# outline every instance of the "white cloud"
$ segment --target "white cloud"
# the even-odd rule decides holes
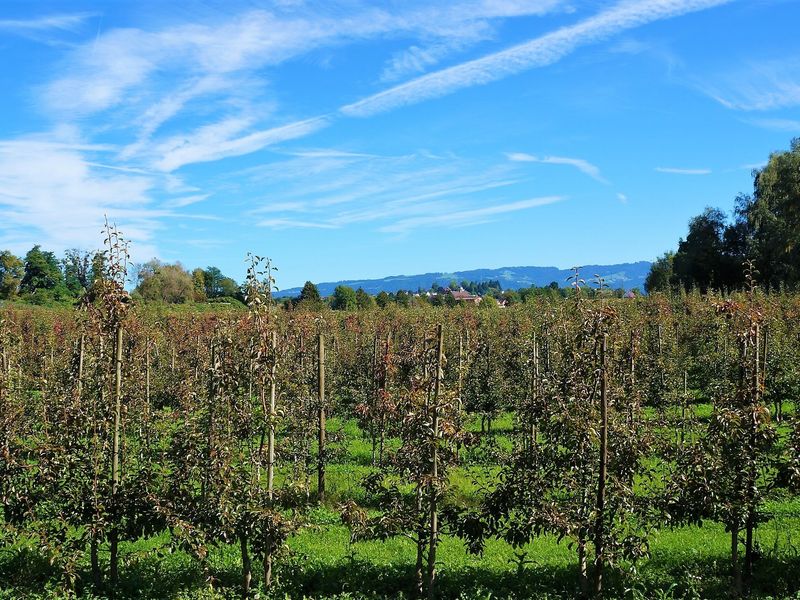
[[[275,229],[301,228],[322,229],[333,229],[337,227],[333,224],[294,220],[290,219],[265,219],[256,223],[257,226]]]
[[[479,203],[498,205],[524,193],[518,184],[524,182],[507,163],[487,164],[459,157],[421,153],[405,156],[378,156],[349,151],[320,149],[230,175],[231,179],[244,187],[241,193],[262,197],[261,201],[248,212],[250,222],[267,214],[271,217],[264,224],[273,227],[345,227],[356,223],[373,224],[379,229],[405,219],[426,218],[458,213]]]
[[[515,152],[506,154],[507,158],[514,162],[527,162],[547,164],[566,165],[573,167],[596,180],[603,183],[609,183],[606,179],[602,177],[600,170],[597,166],[583,159],[566,157],[552,156],[539,157],[524,153]]]
[[[93,13],[79,13],[75,14],[63,14],[38,17],[30,19],[0,19],[0,31],[25,35],[33,33],[39,33],[50,30],[63,30],[72,31],[78,28],[88,19],[95,15]]]
[[[502,51],[435,72],[431,73],[342,107],[341,112],[351,116],[367,116],[446,95],[460,89],[489,83],[530,69],[553,64],[579,47],[604,40],[618,33],[656,21],[724,4],[731,0],[625,0],[595,16]]]
[[[627,204],[629,199],[628,199],[627,195],[626,195],[622,193],[617,193],[617,198],[621,203],[626,204]]]
[[[656,167],[655,171],[662,173],[670,174],[689,175],[707,175],[712,173],[711,169],[701,168],[686,168],[664,167]]]
[[[112,172],[92,167],[81,152],[67,144],[34,142],[27,140],[9,140],[0,142],[0,243],[22,253],[36,243],[57,251],[74,246],[92,248],[100,247],[102,240],[100,233],[104,214],[119,224],[128,238],[135,242],[135,252],[153,255],[152,237],[155,230],[160,227],[159,219],[170,216],[168,211],[152,209],[150,199],[157,181],[140,174]]]
[[[408,75],[417,75],[424,72],[447,56],[462,49],[467,44],[452,42],[432,44],[423,46],[413,45],[407,49],[395,54],[383,69],[380,77],[381,81],[390,82],[398,80]]]
[[[181,208],[202,202],[209,198],[211,194],[199,194],[195,195],[187,196],[171,199],[165,202],[164,206],[168,208]]]
[[[139,131],[135,142],[126,146],[120,154],[120,159],[127,160],[141,152],[147,147],[153,134],[165,123],[180,113],[189,102],[204,95],[225,90],[232,84],[227,79],[215,76],[207,76],[191,82],[177,91],[159,98],[156,102],[147,108],[137,120]]]
[[[463,210],[428,216],[414,217],[400,220],[395,223],[380,228],[380,231],[391,233],[405,233],[423,227],[458,227],[485,223],[494,216],[548,205],[564,200],[562,196],[549,196],[472,209]]]
[[[313,118],[255,132],[243,135],[239,135],[252,124],[248,118],[229,118],[216,124],[203,126],[191,134],[174,136],[155,146],[153,153],[155,155],[154,166],[158,170],[170,172],[189,164],[213,161],[228,157],[250,153],[271,145],[306,136],[327,126],[329,120],[324,117]]]
[[[749,62],[732,72],[721,76],[709,77],[710,82],[699,83],[700,89],[723,105],[730,109],[746,111],[762,111],[793,107],[800,105],[800,60],[794,58]]]
[[[281,153],[291,156],[315,159],[326,159],[330,158],[337,159],[344,159],[381,158],[377,155],[369,153],[350,152],[336,149],[311,149],[309,150],[298,150],[284,151]]]
[[[146,100],[153,95],[149,87],[159,85],[165,73],[175,74],[182,83],[169,94],[157,93],[154,111],[169,114],[186,101],[180,97],[187,94],[186,82],[253,72],[263,68],[277,65],[315,49],[353,40],[370,39],[377,37],[412,35],[428,39],[451,40],[473,39],[486,29],[486,19],[545,13],[563,4],[565,0],[491,1],[471,1],[440,7],[423,2],[410,2],[383,9],[369,4],[356,4],[349,7],[330,5],[306,6],[302,4],[286,7],[290,10],[250,10],[222,20],[176,25],[152,31],[136,28],[118,28],[109,30],[75,50],[65,62],[62,74],[44,90],[50,110],[85,113],[100,111],[132,102],[130,91],[136,89],[134,100]],[[239,85],[228,85],[232,91]]]
[[[408,29],[422,37],[422,41],[394,54],[385,66],[381,75],[381,81],[395,81],[409,75],[417,75],[455,53],[460,52],[480,42],[493,38],[496,33],[495,23],[503,19],[538,16],[557,11],[571,11],[571,4],[563,0],[468,0],[458,2],[425,4],[407,13],[397,15],[401,29]]]
[[[800,132],[800,120],[773,118],[768,119],[755,119],[748,121],[750,123],[759,127],[772,130],[793,133]]]
[[[196,22],[149,29],[131,27],[109,29],[67,53],[53,80],[40,88],[42,106],[58,120],[78,121],[96,113],[104,113],[103,130],[134,132],[117,157],[123,168],[144,166],[169,173],[185,165],[254,152],[270,145],[311,134],[326,125],[333,116],[312,118],[283,117],[289,125],[268,126],[278,120],[276,103],[268,98],[267,69],[317,49],[359,40],[390,37],[417,39],[416,45],[455,48],[484,38],[498,19],[535,15],[569,8],[568,0],[463,0],[441,5],[412,0],[395,6],[377,7],[369,3],[334,4],[310,6],[303,2],[275,5],[269,10],[257,9],[215,19],[198,14]],[[70,26],[81,21],[86,15],[41,20],[36,26]]]

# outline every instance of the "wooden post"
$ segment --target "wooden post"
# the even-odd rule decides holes
[[[747,412],[751,426],[751,446],[748,469],[747,494],[747,512],[745,524],[745,545],[744,570],[745,592],[749,593],[752,581],[754,552],[753,545],[753,540],[756,518],[755,496],[757,484],[757,478],[756,459],[754,455],[756,451],[756,440],[758,424],[755,414],[761,399],[760,348],[760,326],[756,322],[754,333],[754,344],[752,394],[752,403]]]
[[[602,581],[605,556],[605,518],[604,511],[608,456],[607,446],[608,438],[608,408],[607,385],[607,367],[606,363],[607,345],[607,334],[603,334],[601,349],[601,377],[600,404],[601,414],[600,437],[600,459],[596,506],[595,537],[594,543],[595,547],[594,574],[594,595],[599,598],[602,594]]]
[[[151,392],[151,358],[150,354],[151,348],[151,344],[149,339],[146,340],[145,359],[145,408],[145,446],[149,449],[150,441]]]
[[[681,407],[680,443],[680,447],[683,448],[685,441],[686,420],[688,399],[688,374],[687,370],[684,370],[683,375],[683,393]]]
[[[326,433],[325,390],[325,341],[324,334],[320,332],[318,338],[318,401],[319,405],[318,412],[318,498],[320,503],[323,503],[325,499],[325,465],[326,459],[325,455]]]
[[[119,492],[120,470],[121,403],[123,330],[122,323],[117,323],[115,331],[115,366],[114,421],[112,457],[112,525],[109,532],[110,552],[110,577],[112,588],[116,588],[118,583],[118,553],[119,531]]]
[[[268,442],[268,496],[270,501],[273,501],[274,489],[275,442],[276,395],[277,355],[277,333],[273,330],[271,338],[272,362],[270,376],[270,392],[269,415]]]
[[[439,433],[439,400],[443,375],[444,350],[443,345],[443,327],[440,323],[437,327],[437,354],[434,390],[432,402],[432,438],[431,473],[429,487],[430,509],[430,520],[427,589],[427,596],[429,600],[435,597],[436,555],[439,534],[437,504],[438,497],[437,482],[439,475],[438,441]]]

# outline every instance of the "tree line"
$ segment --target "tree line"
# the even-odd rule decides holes
[[[45,306],[74,303],[100,279],[104,277],[106,266],[103,252],[91,252],[71,248],[60,258],[36,245],[21,259],[8,250],[0,252],[0,300],[18,301]],[[433,282],[429,290],[387,292],[382,291],[375,295],[344,285],[337,286],[330,297],[322,297],[315,283],[307,281],[298,296],[283,298],[280,305],[287,310],[321,310],[327,308],[344,311],[365,310],[395,306],[406,308],[429,305],[454,307],[457,302],[448,291],[461,289],[491,300],[483,304],[483,308],[493,308],[499,302],[506,306],[528,302],[540,297],[563,298],[568,296],[569,290],[555,281],[546,286],[533,286],[516,290],[503,289],[499,281],[465,281],[452,281],[447,289]],[[167,264],[155,258],[144,263],[131,265],[130,283],[134,284],[132,297],[140,301],[170,304],[211,303],[226,303],[243,307],[246,293],[246,286],[223,274],[218,267],[210,266],[189,271],[179,263]],[[609,293],[621,298],[625,291],[621,288]]]
[[[0,252],[0,300],[18,301],[40,305],[70,304],[75,302],[107,276],[106,252],[92,252],[73,248],[65,251],[62,258],[58,258],[54,252],[45,250],[39,245],[35,245],[22,259],[6,249]],[[144,263],[131,265],[132,281],[125,280],[124,284],[135,283],[132,296],[139,300],[172,304],[180,304],[192,302],[217,302],[224,301],[240,303],[244,301],[245,289],[233,279],[225,275],[215,266],[188,271],[180,263],[168,264],[156,259]]]
[[[747,260],[752,261],[759,272],[762,284],[771,290],[782,287],[795,288],[800,284],[800,137],[791,141],[789,150],[773,153],[764,167],[753,171],[753,193],[739,195],[735,200],[735,207],[731,216],[718,208],[708,207],[699,215],[691,219],[686,237],[679,240],[677,250],[667,252],[654,262],[645,284],[647,292],[683,288],[687,290],[695,287],[702,291],[710,289],[741,289],[746,285],[741,266]]]

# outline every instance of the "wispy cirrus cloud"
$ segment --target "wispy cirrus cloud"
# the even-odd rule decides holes
[[[499,215],[526,210],[551,204],[565,200],[560,196],[547,196],[542,197],[506,203],[427,216],[413,217],[399,220],[395,223],[381,227],[380,231],[391,233],[404,233],[424,227],[461,227],[486,223],[494,217]]]
[[[538,16],[553,12],[572,10],[572,5],[562,0],[521,0],[507,1],[480,0],[471,2],[431,4],[428,8],[416,13],[415,18],[428,24],[437,23],[440,27],[424,36],[424,40],[394,54],[384,67],[380,77],[381,81],[389,82],[398,80],[408,76],[416,76],[450,56],[466,49],[480,42],[493,38],[496,32],[495,21],[511,18]]]
[[[87,13],[61,14],[57,14],[37,17],[29,19],[0,19],[0,32],[23,35],[37,34],[52,30],[73,31],[82,26],[85,22],[97,13]]]
[[[108,164],[118,149],[112,145],[88,143],[77,137],[74,129],[66,128],[51,133],[12,139],[0,140],[0,246],[22,253],[29,249],[33,240],[52,250],[59,251],[73,247],[93,248],[99,246],[104,215],[122,227],[128,239],[133,241],[134,256],[137,260],[150,258],[158,254],[155,239],[156,233],[165,227],[164,221],[171,219],[212,219],[216,217],[194,213],[190,214],[183,210],[209,198],[209,194],[185,194],[198,189],[184,184],[176,177],[140,169]]]
[[[500,219],[504,215],[559,201],[563,196],[549,196],[519,201],[526,177],[514,172],[517,168],[506,162],[478,165],[471,159],[420,152],[407,156],[382,156],[332,150],[299,151],[296,156],[235,175],[237,181],[248,180],[267,197],[260,205],[251,209],[251,222],[273,229],[343,228],[357,224],[367,225],[382,233],[408,233],[415,229],[436,226],[463,227]]]
[[[777,131],[782,131],[792,133],[796,133],[800,132],[800,120],[777,118],[766,118],[762,119],[753,119],[746,122],[762,128]]]
[[[621,32],[653,22],[725,4],[732,0],[625,0],[587,19],[502,51],[428,74],[342,107],[341,112],[347,115],[363,117],[446,95],[463,88],[490,83],[527,70],[553,64],[582,46],[601,41]]]
[[[744,111],[765,111],[792,107],[800,105],[800,60],[794,57],[757,61],[749,61],[740,67],[722,75],[710,76],[697,85],[701,90],[727,108]]]
[[[58,117],[70,120],[99,112],[106,115],[106,128],[134,131],[134,139],[120,150],[119,159],[169,173],[190,164],[251,153],[281,142],[309,135],[327,126],[336,115],[306,118],[265,118],[265,107],[272,105],[263,71],[323,47],[386,36],[418,38],[405,58],[387,67],[397,77],[409,70],[427,69],[452,50],[492,35],[494,21],[569,10],[572,4],[564,0],[461,0],[444,6],[415,1],[384,9],[357,2],[344,12],[340,6],[308,8],[304,3],[247,11],[218,21],[174,25],[155,30],[111,28],[68,54],[56,78],[41,89],[44,107]],[[605,39],[620,31],[665,18],[722,4],[730,0],[625,0],[594,16],[504,51],[427,75],[341,108],[339,115],[362,116],[497,79],[531,68],[551,64],[582,45]],[[160,133],[170,123],[187,121],[180,116],[191,111],[196,121],[187,132],[184,125],[166,136]]]
[[[505,153],[509,161],[518,162],[527,162],[544,164],[565,165],[573,167],[592,178],[602,183],[609,183],[601,174],[599,167],[583,159],[566,157],[552,156],[547,156],[539,157],[525,153],[517,152]]]
[[[704,175],[708,175],[712,173],[711,169],[703,168],[687,168],[665,167],[656,167],[654,171],[667,174],[690,175],[697,176]]]
[[[60,250],[74,246],[99,245],[104,213],[124,226],[126,236],[136,242],[138,252],[153,253],[152,240],[154,231],[160,227],[160,219],[169,216],[168,211],[154,208],[151,196],[157,183],[153,178],[138,174],[111,172],[92,167],[81,152],[64,144],[47,144],[25,140],[8,140],[0,142],[0,244],[21,252],[29,249],[33,239],[51,249]]]
[[[330,223],[305,221],[293,219],[279,219],[265,219],[256,223],[257,226],[273,229],[334,229],[338,226]]]
[[[212,195],[208,194],[197,194],[188,196],[180,197],[168,200],[163,205],[168,208],[182,208],[202,202],[208,199]]]
[[[44,99],[50,110],[88,114],[131,103],[130,89],[136,89],[135,101],[142,104],[142,111],[171,115],[191,98],[206,92],[191,83],[199,80],[199,87],[211,81],[272,67],[317,49],[335,46],[346,42],[389,37],[412,37],[429,40],[434,44],[462,44],[480,38],[490,29],[489,20],[543,14],[569,4],[564,0],[462,0],[441,6],[414,0],[393,6],[379,7],[369,3],[309,5],[302,3],[245,11],[221,20],[174,25],[155,30],[135,28],[111,29],[75,50],[64,62],[62,74],[43,89]],[[169,94],[164,93],[163,85],[166,72],[178,79]],[[232,92],[241,86],[241,80],[230,79],[228,89]]]
[[[253,152],[269,145],[310,134],[324,126],[323,118],[275,118],[276,106],[265,71],[318,49],[381,37],[414,38],[422,43],[454,49],[483,38],[493,30],[491,23],[500,19],[544,14],[568,5],[567,0],[461,0],[441,5],[412,0],[394,6],[378,7],[370,3],[332,4],[311,7],[303,3],[275,5],[270,9],[249,10],[214,20],[202,20],[154,29],[110,28],[66,54],[55,78],[40,88],[41,104],[47,113],[60,120],[84,119],[101,112],[105,117],[105,128],[133,132],[133,139],[120,150],[119,161],[143,163],[161,171],[171,171],[193,163]],[[160,132],[178,121],[181,130],[165,136]],[[196,122],[189,131],[184,131],[187,112]],[[49,21],[66,26],[73,21],[66,19]],[[245,119],[249,120],[233,134],[231,129]]]
[[[188,135],[179,135],[168,139],[155,146],[153,152],[155,156],[154,167],[159,170],[169,172],[188,164],[215,161],[223,158],[251,153],[268,146],[303,137],[326,127],[330,121],[324,117],[318,117],[240,135],[252,124],[247,118],[232,118],[215,124],[204,126]]]

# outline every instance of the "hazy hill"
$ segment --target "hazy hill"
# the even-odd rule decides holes
[[[356,289],[360,287],[373,296],[381,291],[394,292],[401,290],[415,291],[420,288],[428,289],[434,282],[445,287],[453,280],[460,282],[464,280],[479,282],[490,280],[498,280],[504,289],[517,289],[533,285],[545,286],[555,280],[561,286],[567,286],[566,279],[573,273],[568,269],[560,269],[553,267],[520,266],[492,269],[478,269],[445,273],[440,272],[415,275],[398,275],[378,279],[348,280],[318,283],[318,288],[321,295],[330,296],[337,285],[346,285]],[[611,288],[644,289],[644,282],[651,264],[648,260],[639,262],[610,265],[594,265],[584,266],[580,268],[581,277],[588,282],[597,274],[603,277]],[[277,296],[291,296],[298,295],[301,288],[289,288],[280,291]]]

